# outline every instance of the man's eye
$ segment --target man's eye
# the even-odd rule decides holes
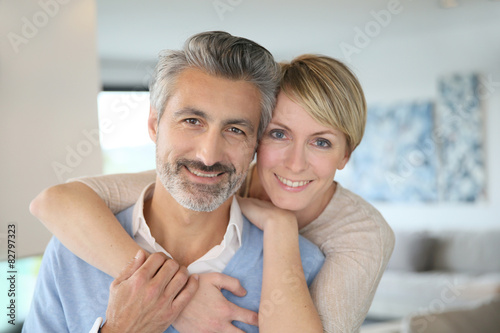
[[[189,119],[185,119],[184,121],[189,124],[192,125],[199,125],[200,123],[201,122],[197,119],[193,118],[187,118]]]
[[[244,132],[238,128],[234,127],[230,127],[232,128],[229,128],[229,131],[234,133],[237,134],[245,134],[245,132]]]
[[[273,130],[269,133],[270,135],[270,136],[276,139],[284,139],[285,137],[285,135],[283,131],[279,130]]]

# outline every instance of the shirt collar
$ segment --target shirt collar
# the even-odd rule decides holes
[[[233,196],[232,202],[230,210],[230,218],[228,228],[229,230],[229,226],[233,225],[236,229],[236,233],[239,245],[240,247],[242,243],[242,241],[243,219],[242,214],[240,207],[236,198],[236,196]]]

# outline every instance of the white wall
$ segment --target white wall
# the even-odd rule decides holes
[[[0,1],[0,110],[1,114],[0,131],[1,135],[0,146],[2,161],[0,165],[1,183],[0,206],[0,234],[7,234],[7,223],[17,223],[16,240],[18,257],[43,252],[50,235],[42,225],[28,211],[29,202],[44,188],[76,175],[101,173],[100,148],[84,136],[83,131],[90,131],[98,128],[96,98],[100,83],[99,79],[96,43],[96,5],[94,0],[49,0],[37,1]],[[66,168],[58,175],[52,163],[59,163]],[[0,253],[0,258],[6,258],[3,241]],[[71,150],[77,152],[69,156]]]

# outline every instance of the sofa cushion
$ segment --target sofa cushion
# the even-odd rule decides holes
[[[388,263],[387,269],[412,272],[424,271],[428,269],[431,263],[431,257],[435,241],[427,232],[421,232],[399,231],[395,233],[395,246],[391,258]]]
[[[402,327],[402,332],[413,333],[432,333],[436,332],[443,333],[468,333],[472,332],[491,333],[497,333],[500,329],[500,298],[497,297],[493,298],[488,298],[484,301],[478,303],[461,309],[450,310],[434,313],[429,313],[409,316],[403,320]]]
[[[478,274],[500,272],[500,261],[499,257],[500,251],[500,230],[470,231],[457,231],[449,232],[443,231],[432,235],[439,238],[435,245],[435,253],[433,257],[432,269],[437,270],[455,272]]]
[[[466,306],[472,302],[500,293],[500,273],[477,276],[467,274],[436,272],[409,272],[390,270],[386,270],[380,282],[368,314],[369,317],[382,319],[393,318],[401,318],[413,312],[420,313],[442,311],[446,309]]]

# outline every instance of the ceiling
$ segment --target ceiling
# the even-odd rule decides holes
[[[414,76],[423,75],[429,64],[442,63],[429,77],[443,71],[461,69],[487,71],[499,67],[500,47],[500,2],[485,0],[368,0],[310,0],[306,1],[288,0],[165,0],[161,1],[117,0],[97,0],[98,44],[102,81],[106,87],[126,87],[141,90],[146,88],[159,51],[163,49],[179,49],[188,37],[198,32],[210,30],[222,30],[254,40],[269,49],[278,61],[289,60],[302,53],[319,53],[338,58],[349,63],[371,91],[376,91],[379,76],[397,75],[395,68],[403,68]],[[355,47],[368,42],[370,47],[361,47],[362,52],[349,54],[349,47]],[[458,54],[470,57],[461,61],[452,61]],[[364,39],[359,35],[368,33],[372,36]],[[445,9],[444,4],[455,7]]]
[[[356,28],[364,29],[369,22],[375,20],[375,13],[382,11],[388,12],[388,7],[397,9],[399,13],[390,15],[387,26],[381,27],[380,38],[408,37],[417,34],[430,33],[441,30],[462,28],[473,25],[490,24],[500,25],[500,2],[483,0],[425,0],[421,1],[401,0],[372,0],[368,1],[352,0],[310,0],[306,1],[288,0],[267,1],[263,0],[167,0],[160,1],[117,0],[97,0],[98,10],[98,46],[100,59],[137,61],[150,59],[154,60],[159,50],[166,48],[179,48],[187,37],[195,33],[207,30],[222,30],[255,40],[270,50],[278,60],[306,52],[319,52],[334,55],[341,54],[340,43],[353,41]],[[457,4],[454,8],[444,9],[442,3]]]

